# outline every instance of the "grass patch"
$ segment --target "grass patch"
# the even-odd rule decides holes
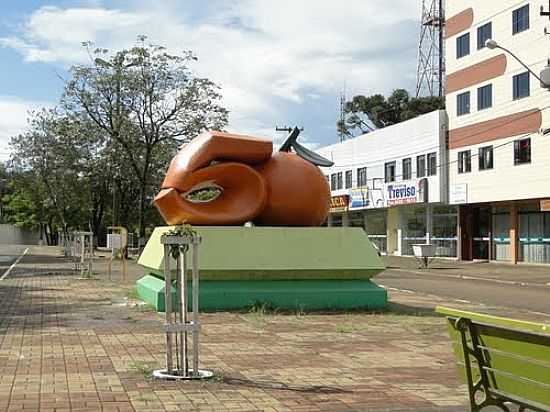
[[[155,306],[149,303],[143,303],[145,304],[137,305],[135,307],[137,311],[146,313],[151,312],[156,312],[156,310]]]
[[[359,330],[359,328],[352,324],[340,324],[336,325],[336,332],[339,333],[353,333]]]
[[[134,286],[126,292],[126,297],[129,299],[136,300],[140,300],[139,293],[138,295],[137,287]]]
[[[138,372],[142,374],[146,379],[152,378],[153,369],[151,366],[144,362],[138,361],[134,361],[129,363],[129,368]]]

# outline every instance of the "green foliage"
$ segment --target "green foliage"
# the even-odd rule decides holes
[[[354,96],[351,101],[346,102],[344,110],[346,115],[344,124],[340,121],[337,122],[337,131],[343,131],[345,135],[352,136],[358,134],[363,134],[373,130],[373,125],[377,128],[381,128],[401,122],[438,109],[444,109],[444,99],[437,97],[429,97],[411,98],[408,92],[403,89],[397,89],[387,98],[380,94],[375,94],[370,96],[358,95]]]
[[[130,369],[134,370],[140,373],[146,378],[152,378],[153,370],[155,369],[148,364],[144,362],[138,361],[133,361],[128,364]]]
[[[161,46],[145,43],[147,37],[139,36],[137,46],[119,51],[111,55],[104,49],[91,50],[91,42],[84,45],[94,57],[93,64],[84,66],[74,66],[71,71],[72,77],[67,84],[62,102],[66,110],[86,117],[108,136],[127,173],[132,175],[138,190],[137,218],[139,234],[144,235],[146,210],[162,178],[163,171],[180,144],[189,140],[205,129],[222,129],[227,123],[228,112],[218,103],[221,97],[218,87],[210,80],[193,75],[188,65],[198,59],[190,52],[185,52],[181,55],[171,55]]]
[[[196,231],[191,225],[187,224],[181,224],[183,225],[178,225],[174,227],[170,230],[165,233],[164,236],[188,237],[192,237],[197,235]]]
[[[199,202],[207,202],[212,200],[221,195],[222,191],[221,189],[213,187],[208,187],[200,189],[193,191],[187,195],[187,198],[192,201]]]
[[[91,230],[103,240],[108,226],[121,225],[144,236],[147,228],[161,223],[161,217],[152,205],[152,200],[160,185],[167,165],[182,142],[188,141],[205,129],[223,129],[227,122],[228,111],[219,104],[220,96],[218,87],[211,81],[193,74],[188,66],[197,59],[190,51],[176,56],[168,53],[164,47],[145,43],[146,37],[139,36],[137,46],[113,52],[99,48],[94,49],[90,42],[83,43],[92,58],[89,64],[73,66],[58,108],[30,113],[29,129],[24,134],[12,138],[12,167],[9,180],[15,182],[2,192],[5,219],[22,227],[39,228],[48,233],[78,229]]]

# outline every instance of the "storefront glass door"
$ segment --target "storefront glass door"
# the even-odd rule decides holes
[[[489,258],[489,251],[491,227],[491,210],[488,206],[474,209],[473,218],[473,259],[488,260]]]
[[[499,261],[507,261],[511,260],[510,239],[510,230],[511,222],[509,210],[503,210],[495,209],[493,216],[493,242],[491,259]]]

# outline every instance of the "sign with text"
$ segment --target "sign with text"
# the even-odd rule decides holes
[[[338,212],[344,212],[348,210],[349,200],[349,195],[340,195],[338,196],[334,196],[331,198],[330,207],[330,211],[331,213]]]
[[[417,203],[417,188],[415,185],[405,184],[392,184],[387,186],[387,200],[388,206],[393,206],[407,204]]]
[[[450,186],[449,195],[449,204],[465,204],[468,202],[467,195],[467,184],[466,183],[462,184],[455,184]]]
[[[350,210],[354,210],[366,208],[369,206],[369,190],[366,186],[361,188],[357,188],[351,189],[350,193],[349,208]]]

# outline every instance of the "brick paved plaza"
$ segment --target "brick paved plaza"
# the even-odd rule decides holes
[[[404,314],[405,304],[387,314],[352,313],[348,314],[267,314],[260,310],[240,313],[210,313],[202,315],[201,367],[215,371],[215,380],[199,382],[169,382],[152,380],[149,376],[151,369],[163,367],[164,358],[164,336],[161,332],[162,317],[145,306],[135,306],[132,297],[132,279],[125,284],[105,281],[105,275],[100,273],[96,280],[79,280],[71,273],[52,274],[62,269],[59,258],[29,256],[24,259],[19,268],[0,283],[0,410],[38,410],[43,411],[96,410],[115,411],[148,410],[321,411],[361,410],[375,411],[464,411],[467,399],[465,386],[459,383],[443,319],[426,312]]]

